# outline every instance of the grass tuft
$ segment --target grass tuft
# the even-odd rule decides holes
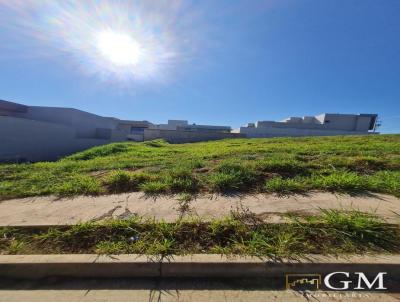
[[[101,186],[99,181],[91,176],[83,175],[78,175],[74,174],[66,179],[56,187],[56,191],[59,195],[64,196],[68,196],[80,194],[91,195],[96,195],[100,194],[104,192],[104,190]]]
[[[139,190],[141,185],[146,182],[152,179],[152,176],[148,174],[140,172],[138,173],[134,173],[121,170],[116,170],[118,171],[113,171],[109,174],[104,182],[108,188],[108,191],[114,193],[124,192],[137,191]]]
[[[298,193],[303,193],[307,191],[308,187],[307,183],[305,183],[303,179],[284,179],[280,177],[276,177],[267,181],[265,185],[265,190],[268,192],[273,193],[273,192],[284,195]]]
[[[331,174],[327,175],[314,175],[311,180],[313,188],[318,189],[325,191],[346,192],[355,193],[364,191],[368,190],[368,183],[365,178],[361,176],[354,172],[335,172]]]
[[[154,194],[158,194],[167,193],[169,189],[169,185],[161,181],[149,181],[151,182],[147,182],[141,185],[141,190],[147,194],[151,194],[150,195]]]
[[[147,220],[136,217],[128,220],[112,220],[96,223],[85,223],[67,227],[34,230],[14,228],[0,228],[0,234],[4,235],[0,240],[0,254],[61,253],[90,253],[109,254],[132,253],[155,255],[163,255],[201,253],[213,253],[281,257],[308,254],[336,254],[378,252],[397,253],[400,247],[400,230],[398,225],[387,224],[376,216],[355,211],[322,210],[319,215],[309,216],[289,216],[290,223],[273,224],[254,219],[247,212],[209,221],[203,221],[198,218],[181,219],[169,224],[163,221]]]
[[[257,174],[248,166],[242,164],[230,162],[223,162],[216,168],[216,172],[212,173],[209,177],[208,181],[211,189],[218,192],[241,191],[249,191],[254,185],[257,180]]]

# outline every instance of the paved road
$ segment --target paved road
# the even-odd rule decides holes
[[[275,289],[281,286],[271,281],[259,280],[226,280],[178,279],[160,280],[152,279],[48,279],[39,281],[22,281],[0,280],[0,302],[28,301],[37,302],[58,302],[91,301],[102,302],[108,301],[112,302],[127,301],[154,301],[167,302],[171,301],[204,302],[234,301],[253,302],[282,301],[286,302],[299,301],[362,301],[381,302],[400,301],[400,294],[386,293],[324,292],[316,292],[312,295],[304,296],[296,292]]]

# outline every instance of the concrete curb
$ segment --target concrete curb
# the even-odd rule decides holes
[[[337,271],[356,272],[363,272],[367,274],[375,275],[379,272],[387,272],[388,276],[400,278],[400,255],[383,255],[338,257],[308,255],[299,260],[287,259],[274,260],[270,258],[242,257],[229,257],[218,255],[203,255],[199,254],[188,256],[177,256],[161,258],[138,255],[122,255],[66,254],[58,254],[56,255],[0,255],[0,276],[9,278],[36,279],[47,277],[105,277],[109,278],[126,277],[216,277],[226,278],[249,277],[283,277],[287,274],[325,274]]]

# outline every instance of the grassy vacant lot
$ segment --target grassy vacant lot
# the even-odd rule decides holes
[[[69,227],[52,228],[47,230],[37,229],[0,228],[0,254],[92,253],[107,254],[134,253],[156,255],[163,255],[197,253],[207,253],[267,256],[294,256],[308,253],[319,254],[326,254],[380,252],[398,253],[400,246],[400,230],[398,225],[388,225],[377,217],[355,211],[345,212],[326,210],[317,216],[301,217],[290,216],[291,222],[284,224],[267,224],[257,219],[249,212],[233,212],[230,216],[223,219],[206,222],[199,220],[179,220],[174,223],[155,222],[154,220],[142,220],[138,217],[127,220],[113,220],[101,223],[87,223]]]
[[[171,193],[182,193],[185,197],[201,192],[276,192],[284,194],[299,193],[316,190],[356,193],[362,193],[367,191],[387,193],[400,196],[400,135],[375,135],[365,136],[258,139],[233,139],[218,141],[187,144],[169,144],[163,141],[152,141],[141,143],[125,142],[96,147],[70,156],[55,162],[45,162],[22,164],[0,164],[0,198],[4,199],[9,198],[52,194],[65,195],[115,193],[119,192],[142,191],[150,194]]]

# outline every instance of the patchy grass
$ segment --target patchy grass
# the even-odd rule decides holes
[[[266,256],[291,256],[311,253],[316,254],[328,254],[382,252],[397,253],[400,247],[400,231],[398,226],[387,224],[376,216],[355,211],[345,212],[333,210],[324,210],[318,216],[289,216],[289,223],[273,224],[264,223],[251,213],[234,213],[222,219],[207,221],[196,219],[182,219],[170,224],[162,221],[146,220],[136,217],[129,220],[111,220],[100,223],[85,223],[73,226],[47,229],[7,228],[0,228],[0,253],[5,254],[66,253],[90,253],[109,254],[132,253],[160,255],[203,253],[211,253]]]
[[[162,140],[158,140],[141,143],[125,142],[96,147],[77,153],[55,162],[46,162],[15,164],[0,164],[0,199],[53,194],[63,195],[98,194],[138,191],[155,194],[214,192],[275,192],[283,194],[300,193],[316,190],[351,193],[380,192],[400,196],[400,135],[372,135],[370,136],[350,136],[258,139],[234,139],[186,144],[169,144]]]
[[[139,172],[135,173],[122,170],[117,170],[111,172],[103,181],[109,192],[115,193],[126,192],[134,191],[139,189],[141,185],[153,179],[151,175],[144,173]]]
[[[55,187],[58,194],[62,196],[68,196],[80,194],[91,195],[95,195],[106,192],[101,186],[99,181],[95,178],[91,177],[87,175],[83,175],[73,174],[67,178],[65,182],[60,183]]]
[[[245,191],[250,189],[254,187],[257,182],[257,171],[248,166],[240,163],[230,162],[223,162],[217,166],[215,172],[210,174],[208,178],[209,185],[212,191],[217,191],[221,192],[238,191]]]
[[[144,183],[141,187],[141,190],[147,194],[154,195],[158,194],[167,193],[169,188],[167,184],[161,181],[152,181]]]
[[[311,180],[312,187],[315,188],[326,191],[349,192],[360,192],[368,190],[368,178],[364,176],[358,174],[354,172],[343,171],[337,172],[336,171],[328,175],[315,175]]]
[[[306,180],[299,178],[290,178],[284,179],[281,177],[275,177],[266,182],[265,186],[265,190],[268,192],[274,192],[279,194],[286,195],[298,193],[305,193],[309,188],[310,187]]]

